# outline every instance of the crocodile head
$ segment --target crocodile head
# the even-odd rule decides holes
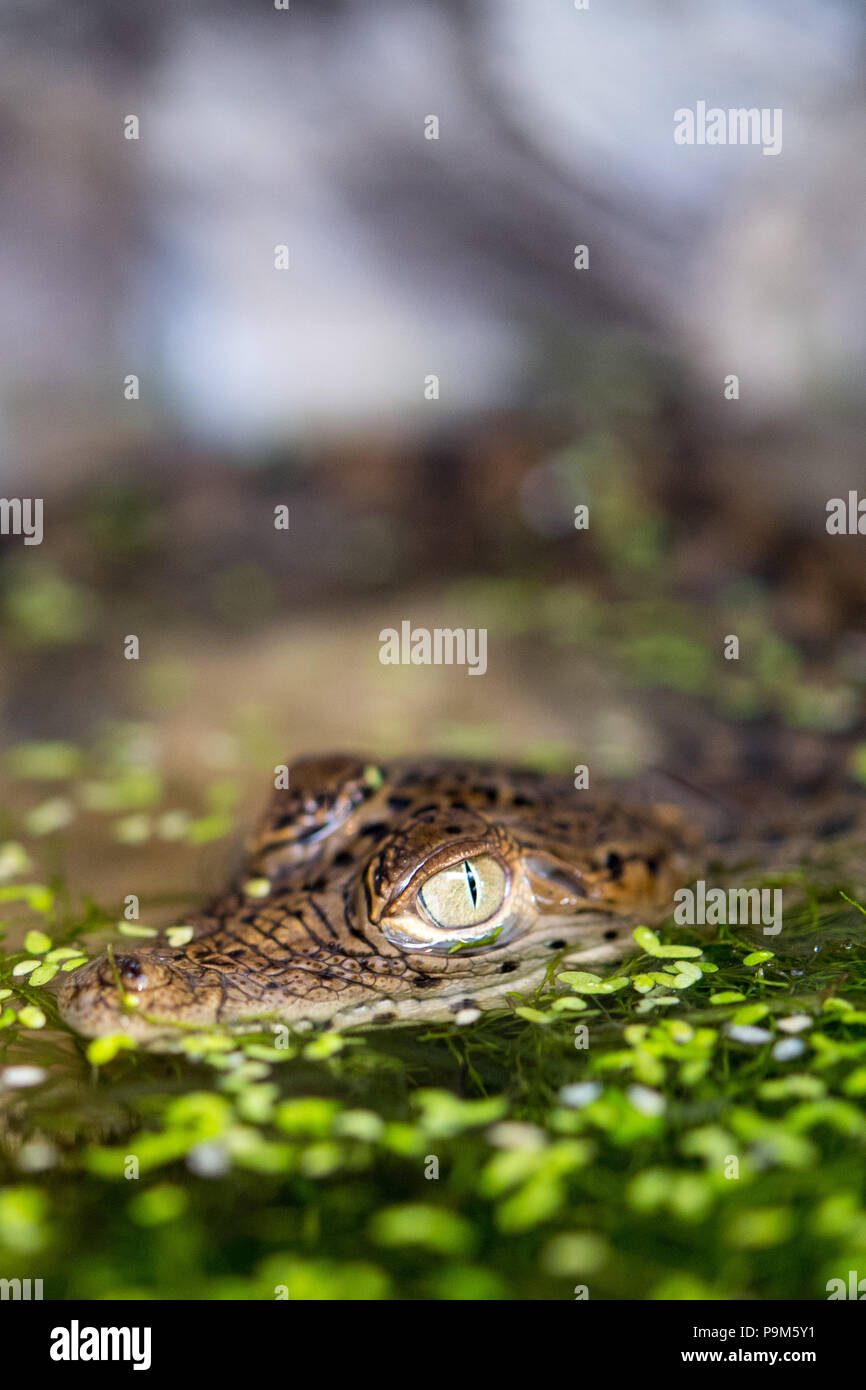
[[[250,859],[241,880],[192,922],[193,937],[183,948],[166,943],[108,953],[75,972],[60,994],[61,1015],[86,1037],[120,1032],[158,1047],[184,1029],[224,1024],[240,1027],[272,1020],[298,1028],[322,1023],[343,1028],[463,1017],[505,1005],[505,994],[530,990],[542,981],[554,958],[582,962],[610,960],[628,946],[634,917],[669,910],[674,890],[686,880],[688,835],[669,813],[602,800],[564,780],[493,765],[429,759],[375,764],[362,758],[337,756],[297,762],[273,797],[250,843]]]

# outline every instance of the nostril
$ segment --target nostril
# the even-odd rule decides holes
[[[142,984],[146,981],[144,968],[137,958],[129,956],[121,955],[115,957],[115,964],[120,974],[125,980]]]
[[[122,955],[115,956],[116,963],[119,969],[124,972],[136,976],[140,974],[143,968],[138,960],[134,957]]]

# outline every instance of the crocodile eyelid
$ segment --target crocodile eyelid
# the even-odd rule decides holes
[[[487,857],[494,858],[503,871],[505,878],[504,899],[509,895],[513,877],[508,864],[500,853],[488,841],[476,841],[470,842],[465,841],[440,847],[421,864],[416,867],[405,882],[397,887],[383,906],[382,917],[403,910],[411,904],[417,912],[417,899],[425,884],[438,874],[466,860],[476,860]]]

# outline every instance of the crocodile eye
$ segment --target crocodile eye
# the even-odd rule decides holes
[[[475,926],[485,921],[499,909],[504,899],[507,885],[505,871],[493,856],[486,855],[475,858],[468,858],[434,875],[427,880],[419,892],[419,900],[434,923],[441,928],[457,928]]]

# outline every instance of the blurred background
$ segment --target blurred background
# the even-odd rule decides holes
[[[825,535],[825,501],[862,482],[864,301],[864,11],[855,1],[742,0],[711,7],[665,0],[576,9],[566,0],[432,0],[424,5],[293,0],[289,11],[246,0],[1,3],[0,474],[4,495],[44,497],[44,544],[0,539],[0,730],[4,740],[91,741],[115,720],[156,729],[170,765],[248,766],[332,745],[522,756],[566,770],[590,750],[606,772],[666,759],[664,720],[681,727],[680,695],[746,720],[779,715],[802,727],[838,730],[852,723],[864,669],[864,572],[857,538]],[[490,633],[486,680],[457,669],[381,667],[377,633],[408,618],[417,625],[486,626]],[[767,159],[757,147],[676,147],[672,112],[697,102],[783,108],[783,153]],[[752,640],[748,662],[720,661],[723,634]],[[590,505],[590,530],[574,531],[576,504]],[[140,661],[123,660],[123,638],[139,636]],[[726,374],[740,376],[740,400],[723,399]],[[290,270],[274,270],[274,246],[289,247]],[[590,269],[574,270],[575,245],[589,246]],[[273,528],[277,505],[290,508],[290,530]],[[140,399],[124,399],[127,374],[139,377]],[[139,140],[123,138],[127,116],[138,116]],[[439,118],[439,140],[424,138],[429,115]],[[425,398],[428,375],[439,377],[439,399]]]
[[[824,1297],[824,1280],[864,1266],[862,1071],[862,1009],[834,994],[862,997],[863,853],[758,882],[785,882],[786,937],[754,956],[745,940],[712,944],[721,971],[698,987],[701,1033],[612,995],[598,1053],[575,1052],[569,1014],[481,1020],[476,1032],[377,1036],[338,1058],[330,1035],[310,1040],[285,1068],[252,1042],[243,1075],[191,1038],[184,1066],[137,1054],[87,1053],[53,1019],[54,971],[70,941],[152,936],[225,886],[278,763],[318,751],[482,756],[619,780],[671,772],[694,809],[720,806],[735,769],[747,769],[746,807],[765,789],[795,815],[814,806],[809,851],[841,829],[831,794],[840,760],[865,785],[866,585],[862,536],[827,536],[826,501],[865,486],[865,13],[861,0],[589,0],[294,0],[282,11],[269,0],[0,0],[0,496],[44,499],[44,542],[0,536],[0,979],[0,1210],[1,1273],[45,1277],[46,1297],[271,1297],[278,1283],[298,1297],[563,1297],[590,1274],[593,1297]],[[782,109],[783,150],[674,145],[674,111],[707,105]],[[487,670],[381,665],[379,632],[416,626],[487,628]],[[605,1050],[637,1014],[654,1028],[631,1088]],[[814,1057],[792,1036],[758,1053],[773,1007],[814,1013]],[[156,1179],[131,1196],[115,1159],[132,1151]],[[558,1088],[592,1076],[605,1096],[583,1114]],[[527,1159],[519,1191],[487,1182],[495,1163]],[[431,1146],[443,1156],[442,1200],[418,1174]],[[715,1156],[749,1150],[742,1183],[728,1183]],[[354,1107],[355,1130],[332,1128],[332,1098]],[[739,661],[723,659],[726,635],[740,637]]]

